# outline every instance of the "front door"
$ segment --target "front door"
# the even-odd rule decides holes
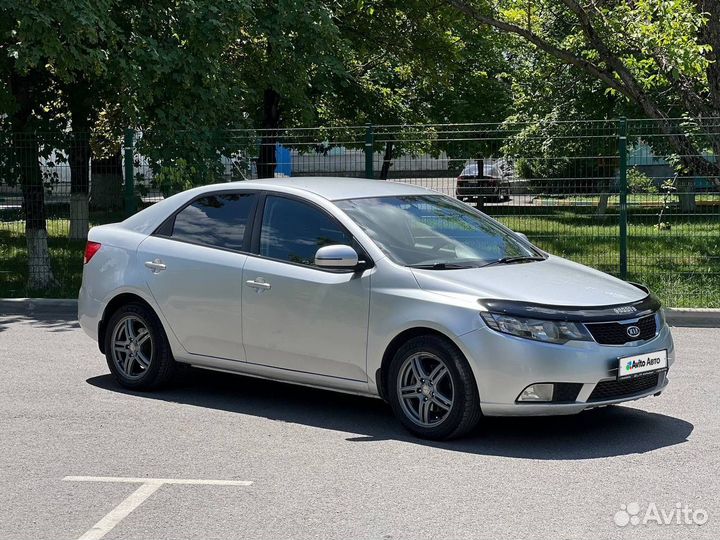
[[[268,194],[265,201],[256,255],[249,256],[243,271],[243,338],[248,362],[285,369],[366,382],[366,352],[371,270],[338,272],[314,267],[314,254],[320,246],[335,244],[351,245],[353,239],[334,218],[318,207],[298,199]]]

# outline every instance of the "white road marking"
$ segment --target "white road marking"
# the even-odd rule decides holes
[[[254,483],[251,481],[216,480],[192,479],[149,478],[119,477],[105,477],[83,476],[67,476],[62,479],[66,481],[91,482],[105,482],[128,483],[172,484],[201,485],[241,486],[248,486]]]
[[[98,540],[104,536],[109,532],[122,520],[134,510],[163,485],[162,483],[144,483],[134,492],[124,500],[99,521],[88,531],[79,538],[79,540]]]
[[[91,482],[129,483],[141,483],[140,487],[125,499],[92,527],[89,531],[82,535],[78,540],[98,540],[104,536],[163,485],[168,484],[198,485],[233,486],[247,486],[252,485],[252,481],[213,480],[191,479],[149,478],[115,477],[69,476],[62,479],[66,481]]]

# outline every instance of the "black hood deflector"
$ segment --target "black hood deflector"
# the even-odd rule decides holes
[[[490,299],[480,299],[479,303],[490,312],[536,319],[584,322],[602,322],[641,318],[654,313],[660,309],[661,303],[657,297],[644,286],[632,283],[637,287],[647,293],[647,296],[634,302],[603,306],[563,306],[531,303],[519,301]]]

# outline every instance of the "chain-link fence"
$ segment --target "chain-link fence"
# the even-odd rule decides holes
[[[416,184],[462,199],[524,234],[543,249],[626,279],[642,282],[657,291],[667,305],[682,307],[720,307],[720,123],[720,119],[616,120],[484,124],[360,126],[303,129],[158,132],[130,132],[114,137],[72,133],[4,134],[0,156],[0,296],[75,296],[81,276],[83,240],[88,226],[114,221],[171,194],[196,185],[269,177],[326,176],[371,178]],[[47,250],[42,245],[43,231],[47,231]]]

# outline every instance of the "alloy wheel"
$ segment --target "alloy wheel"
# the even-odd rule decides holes
[[[130,379],[138,379],[144,375],[149,367],[153,356],[153,341],[149,330],[145,322],[139,317],[132,315],[127,315],[118,321],[113,331],[112,338],[112,358],[116,368],[126,377]]]
[[[419,352],[411,355],[405,359],[400,368],[396,391],[403,411],[412,422],[423,427],[433,427],[442,423],[448,416],[452,408],[455,394],[452,379],[447,366],[441,358],[429,352]]]

